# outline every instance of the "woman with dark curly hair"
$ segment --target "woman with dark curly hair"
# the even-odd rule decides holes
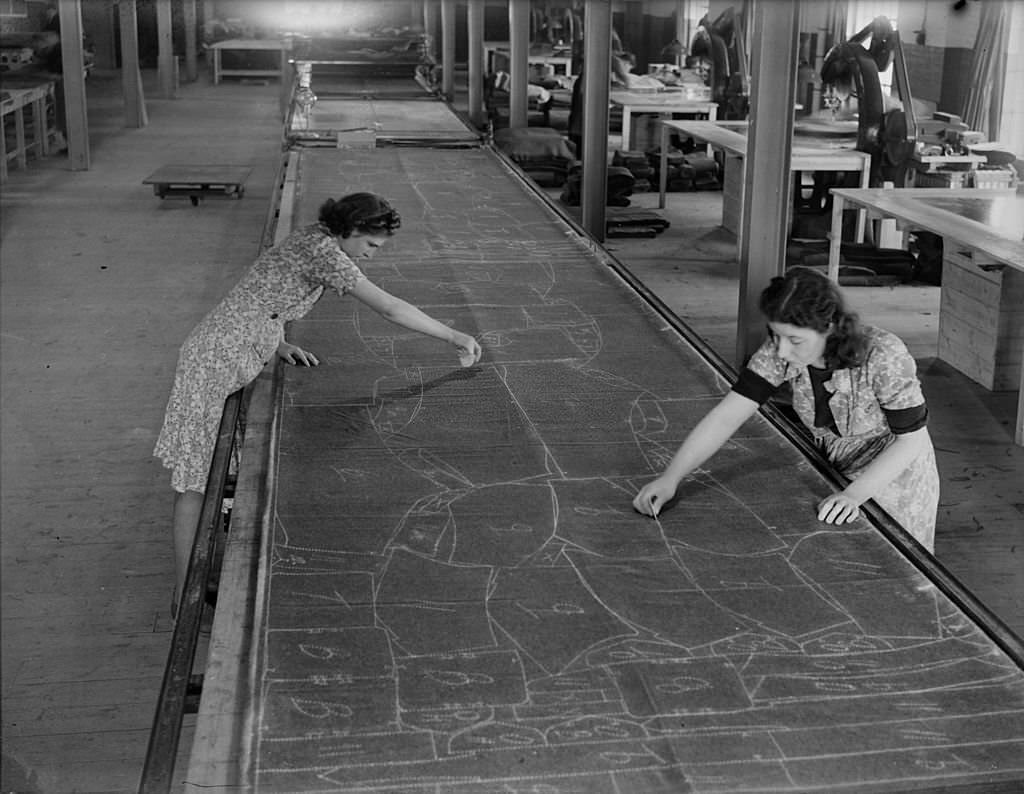
[[[794,410],[836,469],[852,481],[844,490],[826,497],[818,506],[817,517],[828,524],[853,522],[865,500],[874,499],[930,552],[934,550],[934,534],[939,492],[939,479],[932,445],[926,425],[928,412],[916,372],[916,363],[901,340],[892,333],[859,323],[857,315],[847,309],[838,286],[819,271],[794,266],[782,277],[775,277],[761,295],[760,308],[767,320],[768,338],[753,355],[728,394],[694,427],[662,474],[642,488],[632,503],[637,511],[654,518],[675,495],[680,482],[716,452],[784,383],[790,383]]]
[[[368,281],[355,262],[370,258],[400,226],[400,216],[384,198],[365,192],[327,200],[320,208],[318,222],[295,230],[279,244],[262,253],[239,282],[191,332],[182,346],[162,429],[154,452],[171,471],[171,485],[176,492],[174,523],[177,593],[182,590],[225,399],[252,381],[275,355],[291,365],[318,366],[317,356],[285,341],[285,323],[306,316],[328,287],[341,296],[351,295],[393,323],[453,345],[463,366],[473,366],[482,354],[475,338],[441,323],[417,308]]]

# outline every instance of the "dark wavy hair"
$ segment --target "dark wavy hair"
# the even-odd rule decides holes
[[[784,276],[773,278],[761,294],[759,304],[760,310],[769,322],[783,323],[828,334],[824,356],[828,367],[835,369],[854,367],[863,364],[867,348],[867,340],[863,333],[857,313],[849,310],[837,284],[818,270],[797,266],[788,269]]]
[[[319,222],[327,228],[332,235],[347,238],[355,231],[367,234],[390,234],[401,226],[401,218],[397,211],[393,209],[389,202],[378,195],[366,192],[359,192],[344,196],[338,199],[327,199],[319,208]]]

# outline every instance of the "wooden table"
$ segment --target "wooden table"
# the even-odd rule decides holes
[[[567,50],[563,50],[564,54],[557,54],[553,51],[549,53],[529,53],[527,57],[528,66],[551,66],[555,74],[566,76],[572,74],[572,60],[571,53]],[[498,70],[498,58],[501,57],[510,63],[511,55],[508,42],[496,42],[488,41],[483,44],[485,73],[492,73]],[[506,62],[505,68],[500,70],[505,72],[509,70]]]
[[[675,131],[706,142],[713,148],[723,150],[725,157],[723,200],[723,226],[736,234],[738,249],[741,243],[744,169],[743,164],[746,155],[747,139],[746,134],[713,121],[665,120],[661,122],[661,156],[659,172],[659,208],[664,208],[667,188],[667,157],[670,132]],[[844,147],[797,142],[791,150],[791,171],[855,171],[861,174],[860,186],[866,188],[870,183],[871,158],[869,154]],[[865,220],[863,212],[857,220],[856,241],[863,241]]]
[[[461,792],[659,792],[773,790],[859,793],[919,789],[1012,791],[1024,780],[1024,668],[995,648],[978,622],[931,583],[927,554],[891,543],[862,517],[840,529],[820,524],[813,508],[830,487],[813,464],[761,414],[681,489],[681,499],[654,521],[635,514],[629,500],[692,426],[692,415],[727,391],[729,382],[561,220],[488,149],[381,147],[366,151],[309,148],[291,151],[276,223],[278,235],[315,219],[318,205],[339,183],[371,186],[408,208],[409,231],[380,253],[388,287],[467,329],[483,329],[485,359],[464,371],[443,345],[408,336],[354,301],[324,300],[288,330],[298,344],[329,344],[335,358],[318,369],[278,366],[276,384],[264,373],[253,385],[187,777],[190,792]],[[636,360],[639,347],[658,349],[659,367]]]
[[[988,161],[986,156],[969,154],[961,155],[923,155],[915,153],[911,159],[906,178],[906,187],[946,187],[953,188],[968,187],[974,185],[944,181],[952,178],[952,175],[941,173],[949,170],[951,166],[956,169],[953,173],[961,180],[969,180],[973,171]],[[941,181],[937,175],[942,176]]]
[[[28,88],[4,88],[5,97],[0,104],[0,114],[2,118],[0,129],[0,181],[6,181],[8,176],[8,162],[13,160],[18,169],[27,169],[28,153],[35,148],[37,157],[47,156],[50,151],[50,139],[58,132],[48,124],[47,104],[53,102],[54,94],[54,83],[50,81]],[[6,130],[7,116],[13,116],[14,136],[14,147],[8,150]],[[30,127],[26,127],[26,109],[29,113]],[[31,130],[31,141],[26,136],[27,128]]]
[[[622,113],[622,150],[630,151],[632,132],[632,115],[642,113],[654,113],[667,120],[676,115],[687,116],[703,116],[713,122],[717,115],[717,103],[705,100],[697,100],[689,99],[684,91],[670,91],[650,93],[622,90],[613,90],[608,94],[611,105],[620,108]]]
[[[286,54],[290,49],[290,43],[284,40],[270,39],[232,39],[217,42],[208,46],[213,54],[213,84],[219,84],[223,76],[258,77],[276,77],[281,78],[285,73]],[[223,69],[222,64],[222,52],[231,50],[244,52],[259,51],[280,51],[280,64],[275,68],[233,69]]]
[[[153,186],[154,194],[161,198],[174,197],[188,197],[193,205],[198,205],[202,198],[208,196],[228,197],[237,199],[242,197],[246,180],[252,169],[247,166],[215,165],[165,165],[142,181]]]
[[[878,217],[891,218],[906,228],[933,232],[944,238],[944,254],[938,356],[991,390],[1010,390],[1024,386],[1024,195],[1011,190],[924,188],[896,189],[832,189],[833,203],[828,272],[834,280],[838,277],[842,212],[850,204]],[[1015,442],[1024,446],[1024,387],[1018,405],[1015,432]]]

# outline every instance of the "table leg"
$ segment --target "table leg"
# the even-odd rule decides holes
[[[27,169],[27,155],[25,141],[24,107],[19,107],[15,112],[16,156],[16,161],[20,169]]]
[[[35,100],[32,104],[34,145],[38,145],[39,157],[45,157],[49,155],[49,148],[48,137],[46,127],[45,102],[45,95]]]
[[[856,243],[864,243],[865,235],[867,212],[865,208],[858,209],[855,236]],[[870,176],[871,162],[870,157],[866,157],[863,161],[860,186],[862,188],[870,188]]]
[[[659,184],[659,209],[664,209],[666,205],[668,154],[667,152],[669,139],[668,128],[666,124],[661,124],[660,143]]]
[[[708,121],[717,121],[717,104],[712,104],[707,113]],[[706,153],[708,157],[713,158],[714,156],[714,151],[710,142],[706,142]],[[723,175],[723,181],[724,179],[724,173]],[[724,165],[724,158],[723,163]]]
[[[221,75],[221,50],[218,48],[214,48],[213,53],[213,84],[215,85],[219,84]]]
[[[746,157],[735,156],[731,158],[728,152],[723,152],[723,189],[724,191],[725,173],[726,167],[731,159],[734,168],[739,174],[739,195],[736,231],[735,230],[737,259],[741,261],[744,255],[743,242],[743,237],[745,218],[745,202],[746,180],[745,170],[746,164]],[[723,198],[723,209],[722,226],[726,227],[726,206]]]
[[[8,177],[7,155],[6,142],[6,136],[3,131],[2,126],[3,122],[0,116],[0,182],[6,182]]]
[[[845,201],[842,197],[833,195],[832,215],[829,236],[829,252],[827,276],[838,284],[841,245],[843,226],[843,213]]]
[[[1024,446],[1024,351],[1022,351],[1021,362],[1021,380],[1019,386],[1020,389],[1018,399],[1014,440],[1017,445]]]
[[[625,151],[629,151],[630,139],[631,117],[630,109],[628,105],[624,105],[622,111],[622,149]]]

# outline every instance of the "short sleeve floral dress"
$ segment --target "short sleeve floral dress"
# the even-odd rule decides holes
[[[284,324],[307,315],[327,287],[344,296],[365,276],[340,247],[335,236],[323,224],[313,224],[293,231],[283,242],[261,254],[240,281],[192,331],[181,347],[174,383],[154,453],[172,473],[171,483],[174,490],[204,492],[226,397],[251,382],[274,355],[284,336]]]
[[[816,406],[811,368],[791,365],[777,356],[775,344],[770,338],[758,349],[747,364],[747,368],[775,388],[788,380],[792,389],[793,408],[836,469],[853,480],[897,437],[891,424],[893,418],[914,414],[920,417],[918,424],[923,425],[927,414],[914,359],[898,336],[867,325],[863,330],[869,341],[867,356],[862,366],[834,370],[823,386],[831,421],[821,427],[822,406]],[[930,441],[921,454],[874,499],[929,551],[933,550],[939,491],[939,478],[933,447]]]

